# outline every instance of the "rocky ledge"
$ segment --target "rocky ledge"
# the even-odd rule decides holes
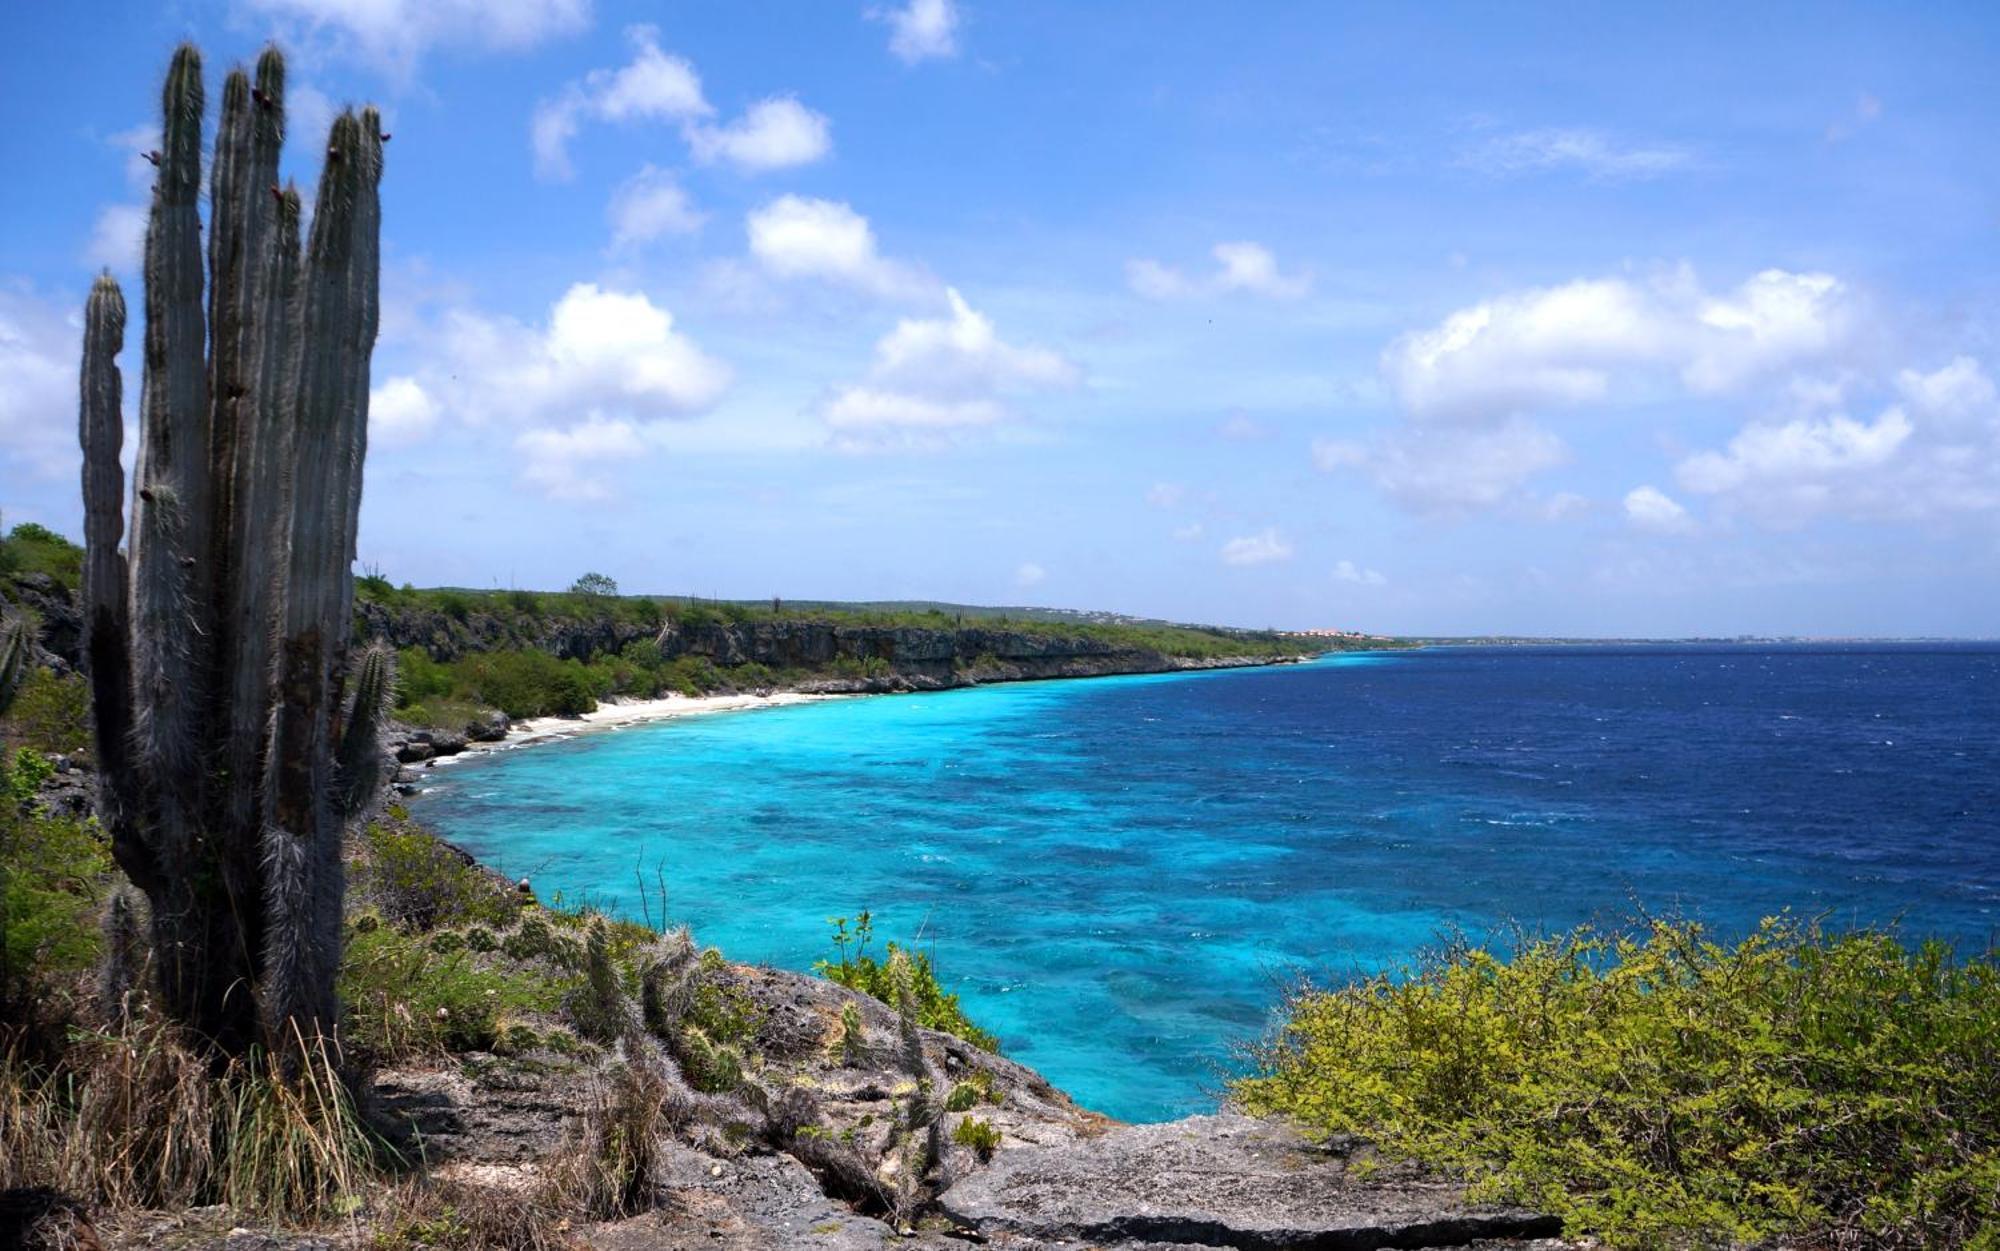
[[[935,1031],[921,1031],[926,1058],[949,1087],[971,1084],[985,1092],[970,1109],[945,1114],[948,1132],[970,1117],[998,1131],[998,1147],[988,1156],[948,1140],[939,1192],[913,1230],[901,1231],[853,1193],[854,1174],[893,1169],[897,1100],[908,1092],[894,1014],[877,1001],[818,978],[763,967],[729,966],[718,988],[755,1005],[763,1079],[813,1091],[818,1129],[787,1147],[748,1146],[701,1135],[669,1145],[655,1176],[654,1208],[642,1216],[577,1229],[578,1241],[598,1251],[763,1251],[791,1248],[855,1251],[897,1245],[934,1251],[977,1245],[1020,1251],[1089,1247],[1135,1251],[1234,1247],[1252,1251],[1558,1247],[1559,1221],[1530,1212],[1471,1204],[1455,1183],[1377,1159],[1361,1144],[1319,1147],[1284,1126],[1228,1112],[1153,1125],[1123,1125],[1084,1110],[1032,1070]],[[586,1062],[479,1056],[445,1068],[384,1072],[377,1081],[382,1110],[420,1136],[432,1158],[490,1181],[531,1177],[586,1102],[594,1075]],[[849,1008],[860,1017],[861,1035],[849,1043],[832,1043]],[[836,1168],[829,1144],[848,1162]]]

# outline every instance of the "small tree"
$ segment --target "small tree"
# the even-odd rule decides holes
[[[608,597],[615,596],[619,593],[618,583],[609,576],[598,572],[587,572],[573,583],[570,589],[571,594]]]

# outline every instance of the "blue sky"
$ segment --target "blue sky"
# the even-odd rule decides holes
[[[632,591],[1053,604],[1257,626],[1338,625],[1399,632],[2000,634],[2000,15],[1987,6],[1098,4],[925,0],[622,4],[609,0],[219,0],[215,3],[16,5],[0,42],[0,162],[10,169],[0,241],[0,509],[75,532],[74,367],[81,302],[99,265],[133,281],[159,75],[175,40],[197,39],[215,77],[275,36],[293,57],[291,172],[312,183],[316,133],[342,102],[376,101],[388,115],[383,294],[360,559],[399,582],[551,587],[598,568]],[[125,358],[128,397],[139,391],[135,324]]]

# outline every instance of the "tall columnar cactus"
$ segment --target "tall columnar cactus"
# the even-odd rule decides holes
[[[204,304],[200,148],[204,101],[199,52],[189,45],[176,51],[165,82],[163,135],[146,242],[144,371],[129,554],[118,550],[124,529],[119,368],[126,309],[117,282],[101,276],[87,303],[81,386],[87,645],[101,766],[100,806],[119,863],[147,896],[159,1003],[227,1053],[263,1042],[279,1052],[334,1035],[342,889],[340,846],[344,820],[375,791],[379,727],[393,675],[385,653],[363,656],[349,694],[352,574],[366,435],[370,353],[377,333],[380,127],[373,109],[341,114],[327,143],[309,243],[301,253],[299,193],[277,183],[284,124],[284,62],[275,48],[226,78],[211,173]]]

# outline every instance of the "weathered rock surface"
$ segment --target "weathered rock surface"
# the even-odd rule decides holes
[[[1559,1221],[1516,1209],[1470,1206],[1458,1186],[1407,1170],[1376,1168],[1364,1179],[1349,1169],[1350,1156],[1312,1146],[1286,1127],[1226,1112],[1163,1124],[1121,1127],[1092,1140],[1003,1150],[986,1166],[946,1190],[939,1201],[947,1216],[985,1235],[1008,1233],[1055,1241],[1076,1240],[1114,1245],[1143,1239],[1260,1251],[1446,1247],[1481,1239],[1549,1237],[1559,1233]]]

